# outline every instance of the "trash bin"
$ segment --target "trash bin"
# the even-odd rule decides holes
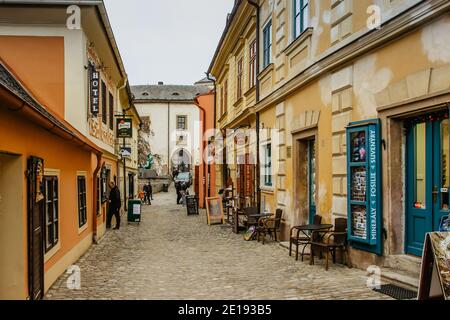
[[[137,199],[132,199],[128,200],[128,222],[141,222],[141,204],[142,204],[141,200]]]
[[[166,192],[166,194],[169,190],[169,184],[166,182],[164,182],[163,185],[163,192]]]

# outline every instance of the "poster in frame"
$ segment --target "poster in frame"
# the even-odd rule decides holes
[[[206,200],[206,207],[207,219],[208,225],[219,224],[223,224],[224,218],[223,211],[222,198],[220,197],[207,197]]]

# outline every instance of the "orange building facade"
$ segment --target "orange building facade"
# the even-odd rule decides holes
[[[135,113],[126,73],[111,30],[104,4],[95,2],[80,4],[75,1],[61,1],[58,5],[43,3],[32,6],[25,4],[17,5],[4,1],[0,7],[0,124],[0,237],[3,241],[0,245],[0,299],[41,299],[57,278],[67,270],[78,276],[77,266],[71,267],[84,253],[106,233],[106,217],[108,210],[109,180],[119,184],[127,181],[126,191],[134,189],[134,180],[120,176],[123,165],[116,136],[116,116],[130,110]],[[68,5],[79,5],[82,19],[79,28],[71,29],[66,26]],[[92,110],[93,89],[92,80],[94,71],[98,76],[97,113]],[[141,120],[132,114],[134,131]],[[134,169],[132,159],[127,164],[127,172]],[[122,194],[122,204],[132,195]],[[137,146],[133,151],[137,156]]]
[[[216,195],[216,184],[214,154],[213,143],[215,123],[214,114],[214,106],[215,94],[213,90],[207,93],[198,95],[194,100],[194,103],[200,108],[200,120],[202,124],[202,141],[200,145],[202,160],[199,167],[199,178],[194,182],[198,185],[199,207],[201,208],[205,208],[205,197],[212,197]]]

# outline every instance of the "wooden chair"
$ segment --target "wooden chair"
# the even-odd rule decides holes
[[[295,245],[296,247],[296,261],[298,261],[299,246],[303,246],[301,257],[303,262],[305,253],[304,252],[307,246],[311,242],[311,238],[304,235],[300,235],[300,230],[296,229],[296,227],[292,227],[290,231],[290,239],[289,256],[293,255],[292,254],[292,246]],[[323,218],[319,215],[315,215],[313,219],[313,224],[317,225],[321,224]]]
[[[325,267],[327,271],[329,267],[329,254],[331,254],[333,259],[333,263],[336,263],[336,250],[339,249],[343,262],[343,252],[345,251],[347,254],[347,266],[351,267],[350,259],[348,255],[347,234],[347,218],[336,218],[335,221],[335,227],[333,231],[323,231],[313,232],[317,235],[311,243],[311,247],[310,264],[313,265],[314,263],[314,250],[319,249],[325,254],[326,258],[326,262]]]
[[[256,226],[258,225],[258,218],[254,217],[251,217],[251,215],[257,215],[259,214],[259,210],[258,207],[247,207],[245,208],[244,209],[244,214],[246,217],[246,227],[248,228],[253,225]]]
[[[278,241],[277,236],[277,232],[279,232],[281,227],[281,223],[282,215],[283,211],[281,209],[277,209],[274,217],[264,218],[260,218],[258,223],[257,234],[257,239],[258,243],[260,240],[260,236],[263,235],[263,239],[262,241],[264,245],[265,243],[265,238],[267,234],[267,233],[272,236],[273,232],[275,241]]]

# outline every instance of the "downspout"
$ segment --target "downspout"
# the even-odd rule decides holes
[[[204,139],[206,131],[206,111],[200,104],[198,98],[194,98],[194,102],[200,110],[202,123],[202,129],[201,127],[202,133],[202,139],[201,158],[203,171],[202,172],[203,176],[202,178],[203,194],[203,198],[211,196],[210,195],[208,190],[208,194],[206,191],[206,184],[207,183],[203,183],[203,177],[205,176],[205,167],[206,163],[204,160],[204,153],[206,149],[206,144]],[[206,182],[206,178],[205,181]]]
[[[97,219],[98,215],[97,214],[100,209],[97,203],[101,201],[97,201],[97,193],[99,188],[98,183],[98,174],[102,166],[101,162],[102,156],[102,155],[97,153],[97,165],[95,171],[94,169],[93,178],[93,190],[92,194],[93,206],[93,242],[94,244],[98,244],[97,237]],[[98,197],[100,197],[100,194],[98,194]]]
[[[216,85],[216,79],[210,77],[212,76],[207,72],[205,73],[207,78],[207,79],[213,82],[214,86],[214,99],[213,108],[214,116],[213,114],[214,124],[214,129],[217,129],[216,128],[217,115],[216,112],[217,107],[216,92],[217,83]],[[210,181],[209,180],[211,177],[211,173],[208,180],[209,186],[211,185]],[[208,170],[210,170],[210,165],[208,165]],[[210,187],[208,189],[209,190],[208,193],[210,192]],[[216,192],[216,191],[217,190],[213,191]],[[210,196],[210,194],[207,195]],[[215,130],[214,131],[215,134]]]
[[[168,100],[168,120],[167,125],[168,123],[167,138],[167,156],[168,154],[167,163],[167,175],[170,176],[170,110],[170,103]]]
[[[260,100],[260,85],[258,76],[260,72],[260,31],[259,33],[260,25],[260,7],[258,3],[251,0],[247,0],[249,4],[256,8],[256,75],[256,104],[258,104]],[[257,201],[257,207],[259,208],[259,212],[261,212],[261,203],[260,170],[260,116],[259,112],[256,112],[256,137],[257,141],[256,146],[257,151],[256,168],[256,179]]]

